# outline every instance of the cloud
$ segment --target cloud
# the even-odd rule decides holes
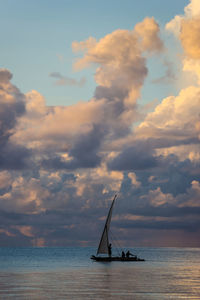
[[[68,77],[66,77],[62,75],[58,72],[53,72],[48,75],[51,77],[57,79],[55,83],[55,85],[60,86],[77,86],[81,87],[86,83],[86,79],[84,77],[79,80],[79,81],[75,79]]]
[[[0,133],[1,139],[7,140],[11,134],[13,129],[16,124],[17,120],[18,117],[25,113],[25,107],[24,98],[23,96],[17,88],[10,83],[10,79],[12,78],[12,75],[8,70],[4,69],[0,69],[0,99],[1,109],[0,114],[1,122]]]
[[[157,159],[153,154],[153,150],[151,150],[148,146],[148,142],[147,144],[143,143],[137,143],[131,147],[125,148],[119,155],[115,157],[110,161],[109,161],[108,165],[110,169],[119,170],[134,170],[132,171],[138,170],[142,170],[150,168],[156,167],[157,163]]]
[[[101,129],[96,126],[94,126],[91,130],[89,134],[87,131],[86,135],[77,136],[76,140],[73,146],[69,151],[67,156],[67,160],[64,159],[66,158],[55,157],[51,159],[44,160],[42,164],[43,166],[48,168],[48,167],[56,169],[68,169],[87,168],[91,168],[95,167],[99,165],[101,160],[100,156],[96,155],[100,145],[99,144],[101,140],[100,135],[102,134]]]
[[[9,212],[34,213],[39,212],[43,210],[43,200],[50,195],[47,189],[41,186],[38,179],[34,178],[27,179],[21,175],[17,177],[13,178],[12,182],[10,185],[10,189],[2,195],[0,197],[0,209]]]
[[[96,92],[97,98],[105,98],[111,101],[122,101],[125,109],[134,105],[136,100],[139,96],[142,85],[147,74],[146,61],[144,56],[144,52],[149,52],[162,51],[163,45],[159,35],[159,27],[153,18],[145,18],[141,23],[137,24],[132,31],[124,30],[117,30],[99,40],[98,42],[94,39],[90,38],[84,42],[73,42],[72,47],[75,51],[80,50],[84,51],[84,56],[75,62],[75,69],[83,68],[91,64],[97,64],[98,66],[95,76],[95,79],[98,85]]]
[[[97,232],[101,231],[107,212],[114,194],[118,194],[112,224],[114,232],[119,235],[122,231],[124,244],[131,244],[134,235],[134,242],[142,245],[150,242],[149,235],[159,245],[163,244],[163,231],[170,245],[174,245],[176,236],[183,236],[189,245],[198,245],[200,193],[199,153],[200,121],[199,115],[200,93],[198,81],[192,86],[185,86],[178,94],[167,97],[145,114],[141,112],[139,103],[145,81],[148,75],[148,59],[153,54],[161,62],[160,55],[168,53],[162,41],[159,26],[153,18],[146,18],[131,30],[119,29],[97,40],[91,36],[85,41],[73,42],[73,51],[80,51],[74,68],[84,68],[91,65],[96,68],[95,74],[96,88],[92,99],[69,106],[60,106],[48,107],[45,103],[45,98],[38,92],[33,90],[24,95],[11,83],[12,75],[8,70],[0,69],[0,169],[0,225],[1,245],[48,246],[81,245],[85,243],[90,246],[96,244]],[[185,28],[177,36],[183,45],[185,69],[187,60],[188,68],[198,68],[198,59],[187,49],[197,48],[198,40],[188,40],[187,31],[192,29],[193,23],[199,17],[194,13],[195,1],[185,11],[185,16],[176,17]],[[50,75],[59,84],[79,86],[81,82],[53,71]],[[163,84],[174,75],[167,57],[165,78],[160,78],[156,81]],[[183,238],[176,245],[186,245]]]
[[[132,172],[130,172],[129,171],[128,176],[131,180],[131,182],[134,186],[138,187],[141,186],[141,182],[137,181],[136,174]]]
[[[44,98],[36,91],[32,91],[26,95],[26,104],[27,114],[20,119],[20,123],[18,125],[18,129],[12,138],[13,142],[19,140],[23,145],[27,145],[31,148],[51,152],[51,148],[54,153],[58,151],[60,152],[69,148],[69,145],[74,145],[74,140],[78,136],[89,134],[95,124],[99,123],[103,115],[103,100],[98,103],[91,101],[86,103],[80,102],[72,106],[66,107],[52,107],[50,108],[45,106]]]
[[[0,131],[0,169],[18,169],[26,167],[27,161],[26,161],[30,156],[30,152],[24,147],[18,144],[13,144],[10,139],[15,132],[15,128],[20,117],[25,114],[25,99],[24,95],[20,92],[18,88],[11,84],[12,74],[8,70],[4,69],[0,69]]]
[[[0,172],[0,189],[3,189],[9,187],[11,183],[11,177],[8,171],[4,171]]]
[[[166,25],[166,29],[172,31],[179,39],[183,48],[184,55],[182,61],[183,67],[183,71],[189,71],[196,75],[196,77],[200,83],[200,61],[199,63],[200,55],[199,46],[200,46],[199,42],[200,16],[200,5],[198,0],[191,0],[189,4],[184,8],[185,14],[181,16],[177,16],[173,19]]]
[[[4,84],[9,84],[9,82],[12,78],[12,75],[9,70],[5,69],[2,69],[1,67],[0,72],[0,79],[1,85]]]
[[[85,50],[84,55],[76,64],[94,63],[99,65],[95,77],[96,81],[98,85],[95,91],[94,98],[85,103],[79,103],[73,106],[67,107],[52,107],[51,109],[45,108],[41,95],[34,91],[26,95],[26,107],[27,113],[22,119],[15,134],[12,138],[13,141],[21,141],[22,145],[26,145],[31,149],[40,150],[44,157],[42,164],[43,167],[50,167],[70,169],[94,167],[99,165],[102,159],[101,150],[105,142],[114,140],[118,137],[125,136],[129,132],[133,121],[137,114],[136,102],[143,84],[145,78],[147,74],[145,52],[154,52],[162,50],[162,43],[159,36],[159,27],[153,18],[147,19],[142,22],[133,31],[123,30],[118,30],[104,37],[98,42],[91,38],[84,42],[74,42],[72,47],[76,50]],[[52,73],[51,76],[61,79],[64,78],[58,73]],[[67,161],[63,158],[63,154],[68,157]],[[42,108],[38,112],[38,107]]]
[[[164,84],[166,83],[175,81],[176,79],[173,67],[173,63],[169,61],[165,60],[164,59],[164,63],[163,63],[166,69],[165,74],[162,76],[156,79],[152,80],[152,83],[156,84],[160,84],[160,83]]]
[[[154,52],[159,52],[163,51],[164,46],[159,36],[160,32],[159,26],[158,25],[153,17],[152,18],[148,18],[148,17],[144,19],[143,22],[136,24],[135,28],[134,30],[136,34],[140,41],[142,50],[145,51]]]
[[[200,14],[200,8],[199,1],[197,0],[190,0],[190,2],[184,9],[184,11],[185,15],[176,15],[171,21],[166,24],[166,29],[173,32],[177,37],[180,33],[182,28],[182,21],[183,23],[186,19],[187,20],[198,17]]]
[[[180,91],[178,97],[172,96],[166,98],[158,105],[154,111],[148,114],[143,122],[137,127],[136,132],[137,136],[144,139],[151,138],[160,139],[160,145],[162,140],[170,140],[169,146],[171,147],[174,140],[174,145],[176,145],[177,141],[181,144],[192,143],[198,143],[198,128],[197,130],[199,119],[200,91],[199,87],[191,86]]]
[[[13,226],[13,228],[17,228],[15,229],[19,230],[19,232],[25,236],[29,237],[33,237],[34,236],[32,232],[32,227],[30,226]]]

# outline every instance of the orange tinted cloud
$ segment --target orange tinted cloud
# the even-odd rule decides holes
[[[33,228],[30,226],[13,226],[13,228],[15,228],[19,230],[21,234],[22,234],[28,237],[32,237],[34,236],[33,232]]]
[[[181,26],[180,39],[182,43],[185,53],[189,58],[196,59],[200,59],[200,16],[190,19],[183,19],[181,23]]]
[[[110,88],[110,93],[114,89],[119,92],[114,96],[120,98],[120,90],[124,97],[124,104],[129,106],[134,103],[139,95],[139,91],[147,74],[146,62],[143,53],[146,52],[162,51],[163,47],[163,44],[159,36],[159,27],[154,18],[146,18],[140,23],[138,23],[132,31],[119,29],[99,40],[98,42],[90,37],[89,39],[83,42],[73,42],[72,47],[75,51],[80,50],[84,51],[83,58],[78,59],[75,64],[75,68],[84,68],[91,64],[97,64],[98,67],[96,71],[95,78],[98,85]],[[105,97],[102,88],[100,96]]]

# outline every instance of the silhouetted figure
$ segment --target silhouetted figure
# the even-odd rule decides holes
[[[110,258],[112,254],[112,244],[110,243],[108,247],[108,252]]]
[[[125,258],[125,253],[126,252],[122,251],[122,258]]]
[[[137,258],[137,256],[133,254],[128,250],[126,253],[126,257],[129,258],[131,256],[135,258],[136,260]]]

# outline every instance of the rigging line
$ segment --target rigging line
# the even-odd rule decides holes
[[[110,231],[110,237],[115,248],[118,253],[119,251],[118,250],[118,246],[116,240]]]
[[[112,242],[114,246],[115,251],[119,254],[120,252],[117,245],[116,244],[113,238],[111,238]]]
[[[121,255],[119,250],[115,244],[114,240],[111,238],[112,242],[114,245],[115,250],[119,256]]]
[[[118,247],[118,249],[119,247],[121,251],[125,249],[123,248],[118,240],[112,231],[109,232],[112,234],[112,235],[114,239],[115,240]]]
[[[113,232],[110,231],[112,241],[114,245],[117,245],[115,246],[117,253],[118,251],[118,255],[121,255],[121,253],[123,249],[119,243],[118,244],[117,240],[114,235]]]
[[[120,248],[117,242],[117,241],[114,236],[112,232],[110,232],[110,234],[113,244],[114,244],[116,249],[118,250],[118,248]]]

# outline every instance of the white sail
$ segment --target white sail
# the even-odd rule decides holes
[[[112,211],[115,200],[117,196],[116,194],[113,200],[108,214],[104,228],[99,245],[97,252],[97,254],[107,254],[109,253],[108,249],[109,243],[109,238],[108,236],[110,224],[112,215]]]

